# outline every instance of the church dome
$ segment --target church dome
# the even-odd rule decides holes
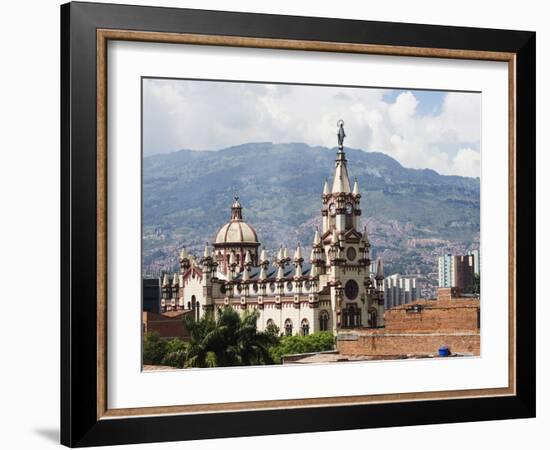
[[[252,226],[243,221],[242,216],[242,207],[238,200],[237,196],[231,208],[231,220],[220,228],[215,239],[215,244],[237,244],[241,243],[258,244],[258,240],[256,232]]]
[[[222,227],[217,234],[215,242],[216,244],[233,243],[258,243],[257,235],[253,227],[242,221],[232,221],[222,226]]]

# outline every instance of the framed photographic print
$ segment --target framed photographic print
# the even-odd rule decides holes
[[[84,446],[532,417],[535,413],[535,81],[535,33],[529,32],[69,2],[61,7],[62,100],[62,343],[62,444]]]

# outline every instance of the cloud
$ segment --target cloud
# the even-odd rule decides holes
[[[415,91],[333,87],[199,81],[145,79],[144,84],[144,154],[149,154],[187,149],[206,150],[223,148],[248,142],[305,142],[309,145],[336,146],[336,121],[341,118],[345,120],[347,137],[345,145],[369,151],[381,151],[393,157],[406,167],[434,169],[440,173],[479,177],[479,165],[481,106],[480,93],[444,93]]]
[[[469,148],[463,148],[465,149],[460,149],[453,159],[452,166],[455,170],[455,174],[459,175],[463,175],[473,177],[480,177],[480,153],[476,151]]]

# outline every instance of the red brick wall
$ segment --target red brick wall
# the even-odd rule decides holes
[[[479,302],[473,301],[451,300],[451,304],[443,304],[442,302],[428,301],[415,303],[419,309],[415,312],[411,304],[404,307],[393,308],[385,311],[385,330],[389,332],[440,333],[472,331],[479,332],[478,323]]]
[[[358,340],[338,340],[337,345],[338,350],[342,355],[359,356],[373,356],[377,357],[392,356],[410,356],[437,355],[439,348],[445,345],[449,347],[452,353],[472,353],[477,356],[480,354],[480,334],[462,335],[452,335],[420,334],[416,335],[410,334],[395,335],[389,334],[376,334],[375,333],[358,335]]]
[[[143,318],[144,332],[157,331],[162,338],[171,338],[175,337],[186,338],[189,336],[186,328],[183,322],[182,316],[172,317],[167,317],[162,315],[149,312],[143,312]]]
[[[455,298],[450,289],[439,289],[439,300],[425,300],[395,307],[385,311],[385,327],[377,329],[357,329],[339,333],[337,347],[342,355],[384,357],[389,356],[395,357],[406,356],[437,355],[439,347],[448,346],[452,353],[472,353],[476,355],[480,355],[480,337],[478,324],[479,304],[479,299],[463,298]]]

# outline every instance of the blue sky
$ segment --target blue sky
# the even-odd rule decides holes
[[[418,101],[415,113],[420,116],[431,115],[439,115],[441,112],[446,93],[442,91],[414,90],[412,92]],[[407,90],[399,89],[394,89],[385,92],[383,96],[383,100],[388,103],[394,103],[399,95],[407,92]]]
[[[143,131],[144,155],[176,151],[181,149],[214,150],[250,142],[302,142],[314,146],[335,147],[336,120],[343,119],[346,124],[346,145],[366,151],[379,151],[390,155],[407,168],[430,168],[440,173],[476,177],[480,176],[481,94],[422,90],[293,85],[195,80],[143,79]]]

